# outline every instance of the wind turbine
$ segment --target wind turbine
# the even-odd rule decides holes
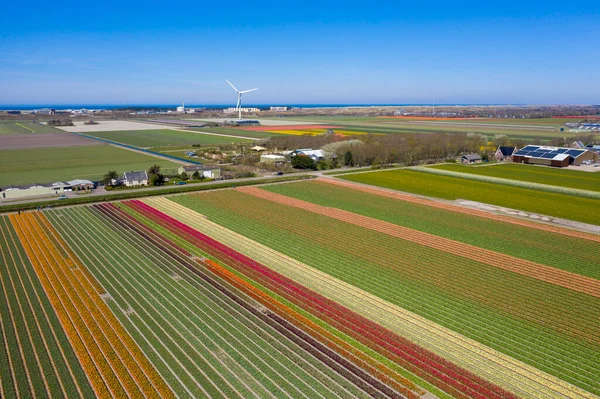
[[[227,80],[226,81],[236,92],[238,96],[236,108],[238,111],[238,120],[241,120],[241,102],[242,94],[258,90],[258,88],[255,88],[247,90],[239,91],[232,83]]]

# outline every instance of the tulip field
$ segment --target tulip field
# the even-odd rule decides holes
[[[496,217],[443,204],[327,179],[229,189],[0,215],[0,398],[252,398],[398,398],[417,399],[600,398],[600,236],[503,217]]]

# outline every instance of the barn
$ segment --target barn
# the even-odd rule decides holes
[[[533,164],[560,167],[566,167],[570,165],[581,165],[587,163],[598,162],[598,155],[591,151],[584,149],[574,149],[562,147],[548,147],[544,146],[528,145],[513,154],[513,162],[520,163]]]
[[[516,148],[512,146],[499,146],[496,152],[495,151],[495,156],[496,160],[501,161],[511,161],[512,159],[513,154],[516,150]]]

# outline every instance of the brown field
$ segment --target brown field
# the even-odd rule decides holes
[[[13,135],[3,135],[0,141],[0,150],[39,148],[66,147],[88,146],[99,145],[106,145],[99,141],[68,133],[45,133],[47,134],[32,135],[34,134],[28,135],[19,134]]]
[[[600,298],[600,281],[573,273],[510,256],[505,254],[463,243],[387,222],[335,208],[326,207],[290,197],[270,192],[254,187],[240,187],[238,191],[281,204],[310,211],[322,215],[376,231],[402,239],[449,253],[546,282]]]

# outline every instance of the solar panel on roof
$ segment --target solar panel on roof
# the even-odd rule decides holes
[[[518,151],[513,155],[525,156],[524,155],[530,154],[529,153],[529,151],[527,151],[523,149],[522,149]]]
[[[571,149],[573,150],[568,150],[566,153],[574,157],[578,157],[580,155],[584,152],[583,150],[579,150]]]
[[[527,146],[522,149],[522,150],[529,151],[534,151],[540,148],[541,147],[537,146],[527,145]]]
[[[555,154],[556,155],[558,154],[546,153],[541,156],[543,158],[551,159],[554,158]]]

